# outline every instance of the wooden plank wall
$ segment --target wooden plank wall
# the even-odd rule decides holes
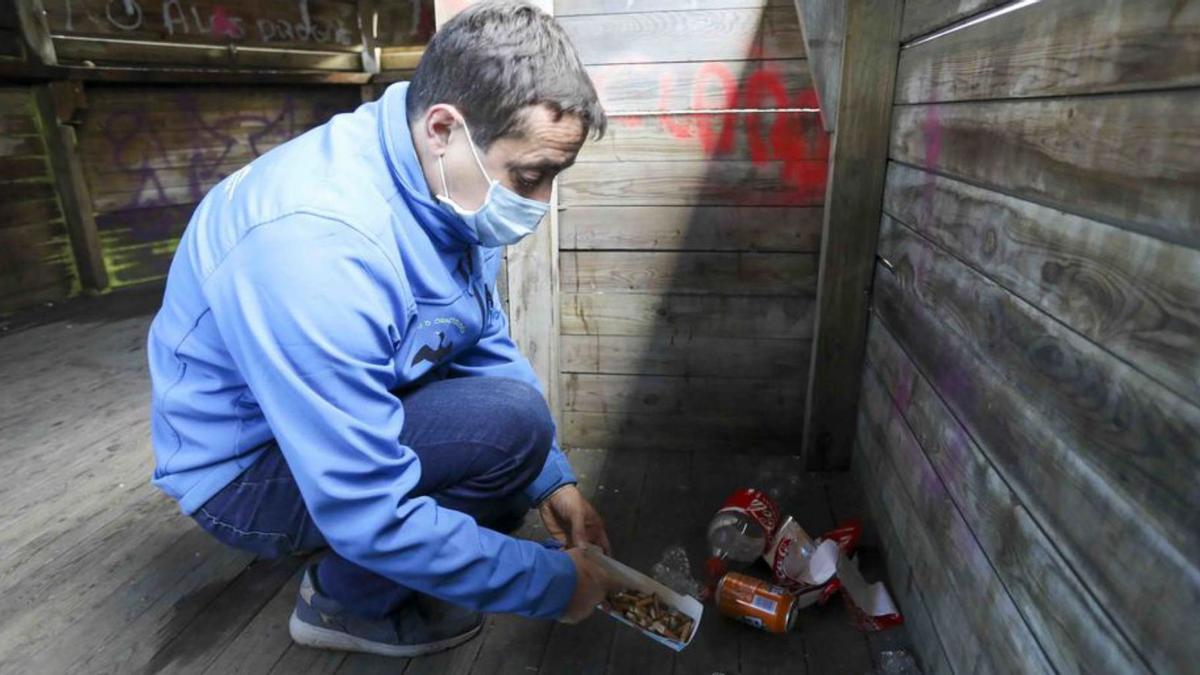
[[[610,131],[602,141],[586,144],[576,163],[560,180],[560,237],[564,443],[591,447],[725,448],[798,451],[810,342],[829,141],[821,126],[793,4],[771,0],[659,0],[635,3],[610,0],[558,0],[554,12],[576,44],[610,116]]]
[[[0,7],[0,63],[7,61],[18,62],[23,60],[25,56],[24,43],[20,28],[19,20],[14,3],[3,3]]]
[[[197,203],[212,186],[231,173],[273,147],[325,121],[335,113],[351,110],[359,103],[358,87],[314,86],[93,86],[87,88],[87,107],[79,133],[80,153],[91,194],[105,262],[113,287],[165,278],[175,246]]]
[[[0,314],[43,302],[60,300],[76,290],[79,286],[59,195],[55,185],[41,122],[37,113],[33,87],[26,85],[0,86]]]
[[[900,50],[890,152],[854,465],[872,499],[874,520],[908,572],[900,596],[925,629],[913,633],[928,669],[948,672],[1192,673],[1200,659],[1194,612],[1200,603],[1200,179],[1200,1],[1162,0],[1046,0],[1016,3],[908,1],[902,34],[913,39]],[[956,31],[938,32],[952,22],[982,19]]]
[[[424,47],[434,33],[435,19],[435,3],[431,0],[408,0],[404,2],[382,2],[378,4],[378,34],[376,39],[381,47]]]

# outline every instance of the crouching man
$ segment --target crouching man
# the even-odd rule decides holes
[[[268,558],[329,547],[329,553],[306,571],[289,625],[294,640],[305,645],[409,657],[450,648],[479,633],[483,611],[578,622],[603,598],[611,582],[580,553],[585,543],[609,547],[601,517],[577,489],[537,378],[514,344],[494,286],[502,248],[533,232],[547,212],[553,178],[571,164],[588,135],[601,136],[607,121],[572,44],[552,18],[527,4],[488,2],[455,16],[432,40],[411,82],[390,86],[382,97],[278,147],[223,180],[201,201],[180,243],[149,339],[156,483],[214,538]],[[565,552],[509,536],[533,505]]]

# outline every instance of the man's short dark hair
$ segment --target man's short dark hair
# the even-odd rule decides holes
[[[496,138],[521,135],[523,118],[519,113],[529,105],[545,105],[559,114],[577,115],[586,131],[600,138],[608,124],[594,87],[566,33],[550,15],[525,2],[489,0],[470,6],[449,20],[432,38],[412,77],[407,94],[408,121],[415,121],[438,102],[456,106],[467,119],[473,140],[485,151]]]

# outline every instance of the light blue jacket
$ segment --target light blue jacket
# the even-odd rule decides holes
[[[420,591],[480,610],[553,618],[563,614],[575,587],[575,570],[567,554],[481,528],[466,514],[439,507],[430,497],[408,497],[422,470],[413,451],[397,442],[406,417],[400,400],[389,391],[426,377],[502,375],[542,387],[513,342],[494,286],[501,251],[483,248],[462,220],[443,211],[431,198],[413,146],[405,115],[406,83],[391,86],[379,101],[368,103],[274,149],[217,184],[201,202],[184,233],[170,270],[163,305],[152,325],[148,343],[152,386],[152,436],[157,465],[152,481],[191,514],[260,456],[263,444],[274,438],[282,449],[314,521],[334,549],[349,560]],[[575,478],[556,442],[542,472],[525,493],[534,502]],[[424,346],[436,361],[416,358]]]

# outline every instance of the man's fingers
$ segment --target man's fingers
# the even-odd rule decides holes
[[[581,546],[587,543],[596,543],[591,540],[586,525],[586,518],[580,514],[572,518],[570,525],[571,530],[572,546]]]
[[[597,523],[591,534],[593,542],[600,546],[606,555],[611,555],[611,546],[605,529],[603,523]]]

